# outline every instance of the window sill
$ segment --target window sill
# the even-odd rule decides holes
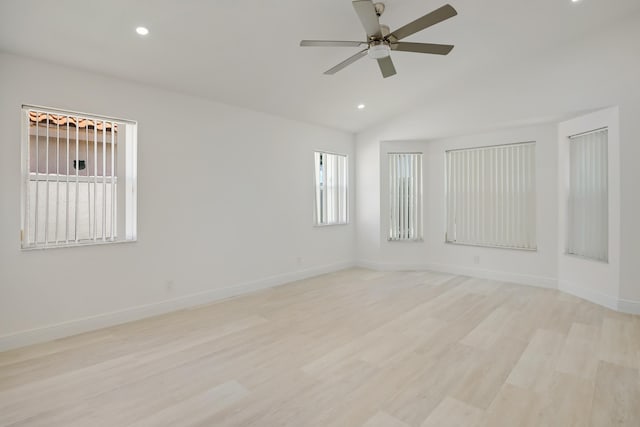
[[[463,243],[448,241],[443,242],[446,244],[460,246],[476,247],[492,249],[511,250],[529,252],[537,252],[538,248],[523,248],[503,246],[487,245],[479,244]]]
[[[133,240],[129,240],[107,241],[97,241],[79,242],[75,243],[53,245],[32,247],[20,247],[21,251],[25,252],[38,251],[53,249],[74,248],[92,246],[99,246],[112,245],[133,243],[137,242],[137,239]]]
[[[320,228],[338,226],[346,226],[350,224],[347,222],[344,223],[340,223],[322,224],[314,224],[314,228]]]
[[[573,258],[575,258],[586,261],[594,262],[596,263],[608,265],[609,264],[609,260],[602,260],[581,255],[564,252],[563,255]]]

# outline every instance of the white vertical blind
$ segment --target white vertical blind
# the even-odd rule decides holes
[[[322,152],[314,152],[315,176],[315,221],[317,225],[325,225],[344,224],[348,223],[348,181],[347,156],[345,155]]]
[[[397,241],[404,240],[422,240],[422,153],[389,153],[389,212],[390,216],[389,227],[389,240]]]
[[[536,198],[535,175],[535,142],[448,151],[446,155],[446,198],[447,220],[446,241],[453,243],[525,249],[536,249]]]
[[[602,129],[596,131],[574,136],[569,138],[570,162],[568,213],[568,220],[567,253],[578,255],[602,261],[608,261],[608,129]]]

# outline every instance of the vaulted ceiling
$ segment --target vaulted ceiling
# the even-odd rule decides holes
[[[291,118],[355,132],[425,102],[435,93],[443,94],[479,73],[500,73],[502,68],[521,59],[544,55],[545,51],[586,36],[640,11],[639,0],[528,0],[450,0],[460,15],[410,37],[407,41],[456,44],[449,56],[424,55],[400,52],[391,53],[399,74],[387,79],[381,77],[376,63],[366,57],[333,76],[322,75],[324,71],[355,53],[359,48],[299,48],[300,39],[364,40],[364,33],[349,0],[214,0],[149,0],[96,2],[83,0],[48,1],[32,0],[5,0],[0,3],[0,50],[50,61]],[[387,0],[381,22],[395,29],[444,4],[447,0]],[[140,25],[148,27],[151,33],[144,38],[133,30]],[[367,104],[363,111],[355,107],[360,103]]]

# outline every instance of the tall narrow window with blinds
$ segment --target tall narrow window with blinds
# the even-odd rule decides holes
[[[22,216],[21,239],[23,249],[44,248],[136,240],[136,123],[132,121],[80,114],[39,107],[23,106],[22,111],[23,124],[22,153]]]
[[[316,225],[336,225],[348,223],[348,164],[346,155],[322,152],[314,152],[315,170],[315,221]]]
[[[535,142],[448,151],[446,155],[446,198],[447,220],[446,241],[452,243],[532,250],[536,249],[536,197],[535,162]]]
[[[567,232],[568,231],[566,253],[606,262],[608,261],[608,129],[601,129],[596,131],[569,137],[569,159],[570,165]]]
[[[422,240],[422,153],[388,153],[389,163],[389,234],[388,241],[417,241]]]

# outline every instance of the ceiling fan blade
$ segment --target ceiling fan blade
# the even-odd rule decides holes
[[[328,75],[332,75],[339,71],[363,57],[367,55],[368,49],[364,49],[342,62],[330,69],[323,73]]]
[[[400,28],[390,34],[387,38],[393,41],[401,40],[411,35],[427,28],[450,18],[457,15],[457,12],[451,5],[447,4]]]
[[[380,25],[378,16],[376,12],[374,4],[371,0],[354,0],[352,4],[363,26],[368,37],[382,38],[382,31]]]
[[[301,47],[358,47],[365,44],[366,46],[367,42],[349,41],[336,41],[314,40],[303,40],[299,43]]]
[[[399,51],[442,55],[446,55],[455,47],[452,45],[422,43],[403,42],[399,42],[391,45],[391,49]]]
[[[381,58],[377,60],[381,71],[384,78],[386,78],[392,76],[396,74],[396,70],[390,56],[386,56],[388,57]]]

